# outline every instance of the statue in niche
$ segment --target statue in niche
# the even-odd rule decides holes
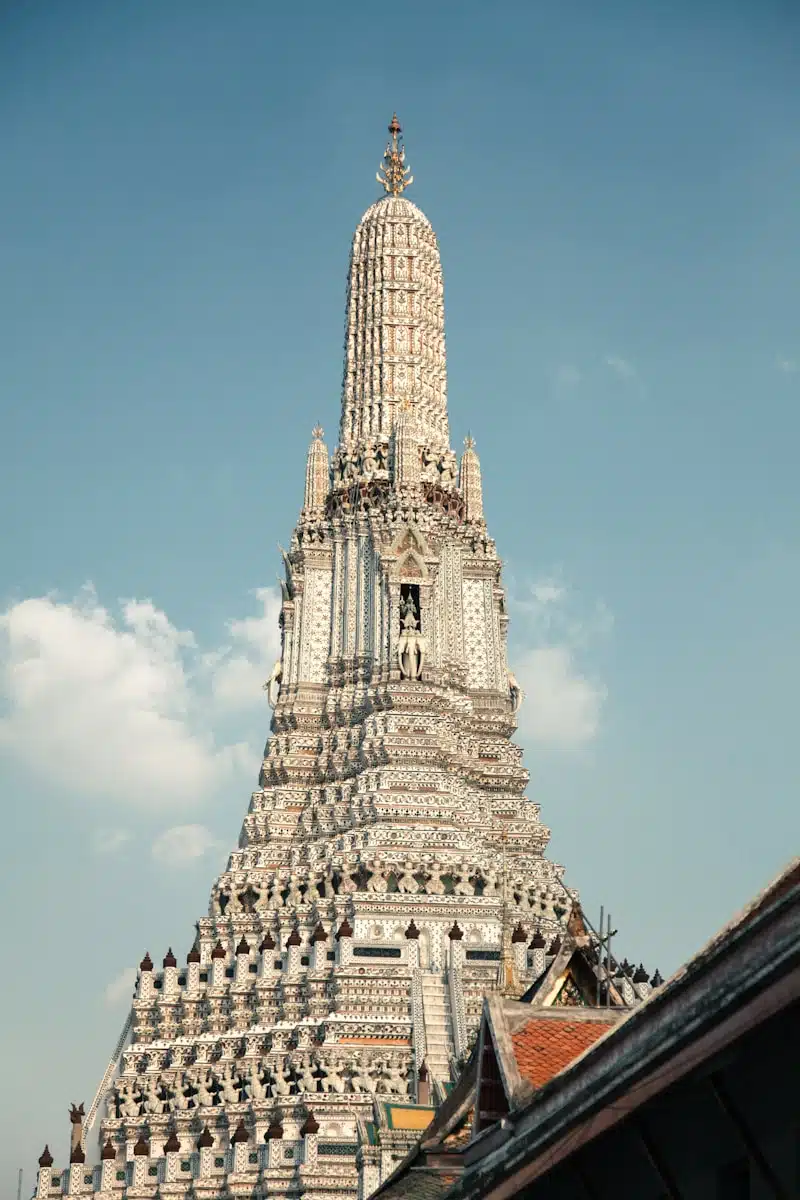
[[[420,679],[427,651],[427,642],[421,632],[418,609],[411,586],[404,585],[401,594],[401,630],[398,642],[398,662],[402,677],[414,680]]]
[[[419,626],[417,608],[413,596],[409,590],[401,604],[401,623],[404,631],[410,631],[417,630]]]

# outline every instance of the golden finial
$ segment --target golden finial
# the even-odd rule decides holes
[[[314,441],[322,441],[324,437],[324,431],[319,423],[312,429],[312,437]]]
[[[402,130],[395,112],[388,128],[391,138],[391,142],[387,144],[385,154],[376,177],[388,195],[398,196],[413,182],[413,178],[410,174],[410,168],[405,166],[405,150],[402,140]]]

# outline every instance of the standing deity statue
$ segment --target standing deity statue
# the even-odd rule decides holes
[[[372,864],[372,873],[367,883],[366,888],[367,892],[382,894],[387,891],[387,880],[384,873],[382,861],[376,858]]]
[[[346,1091],[346,1081],[344,1075],[343,1063],[341,1059],[335,1059],[328,1065],[326,1075],[322,1082],[322,1087],[325,1092],[333,1092],[337,1094],[344,1094]]]
[[[442,877],[443,873],[442,865],[435,859],[430,868],[430,876],[426,883],[426,892],[432,895],[444,895],[446,891],[446,887]]]
[[[286,907],[296,907],[302,903],[303,899],[298,880],[297,874],[293,871],[290,875],[286,900]]]
[[[253,1062],[250,1067],[248,1090],[251,1102],[256,1103],[266,1100],[267,1095],[267,1077],[260,1062]]]
[[[415,894],[420,891],[419,884],[413,873],[413,864],[407,860],[404,865],[402,873],[399,873],[397,877],[397,888],[399,892]]]
[[[466,864],[460,864],[457,874],[454,870],[453,876],[454,880],[453,885],[453,894],[460,896],[469,896],[473,895],[473,888],[470,882],[470,867]]]

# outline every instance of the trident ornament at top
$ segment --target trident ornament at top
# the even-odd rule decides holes
[[[385,154],[376,177],[387,193],[396,196],[400,195],[413,181],[413,177],[409,173],[411,169],[405,166],[405,149],[402,143],[402,130],[395,112],[388,128],[391,138],[391,142],[387,144]]]

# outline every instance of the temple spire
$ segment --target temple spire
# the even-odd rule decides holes
[[[410,174],[410,168],[405,166],[405,150],[402,139],[402,130],[395,112],[388,128],[391,140],[387,145],[383,160],[376,177],[388,195],[398,196],[413,182],[413,178]]]

